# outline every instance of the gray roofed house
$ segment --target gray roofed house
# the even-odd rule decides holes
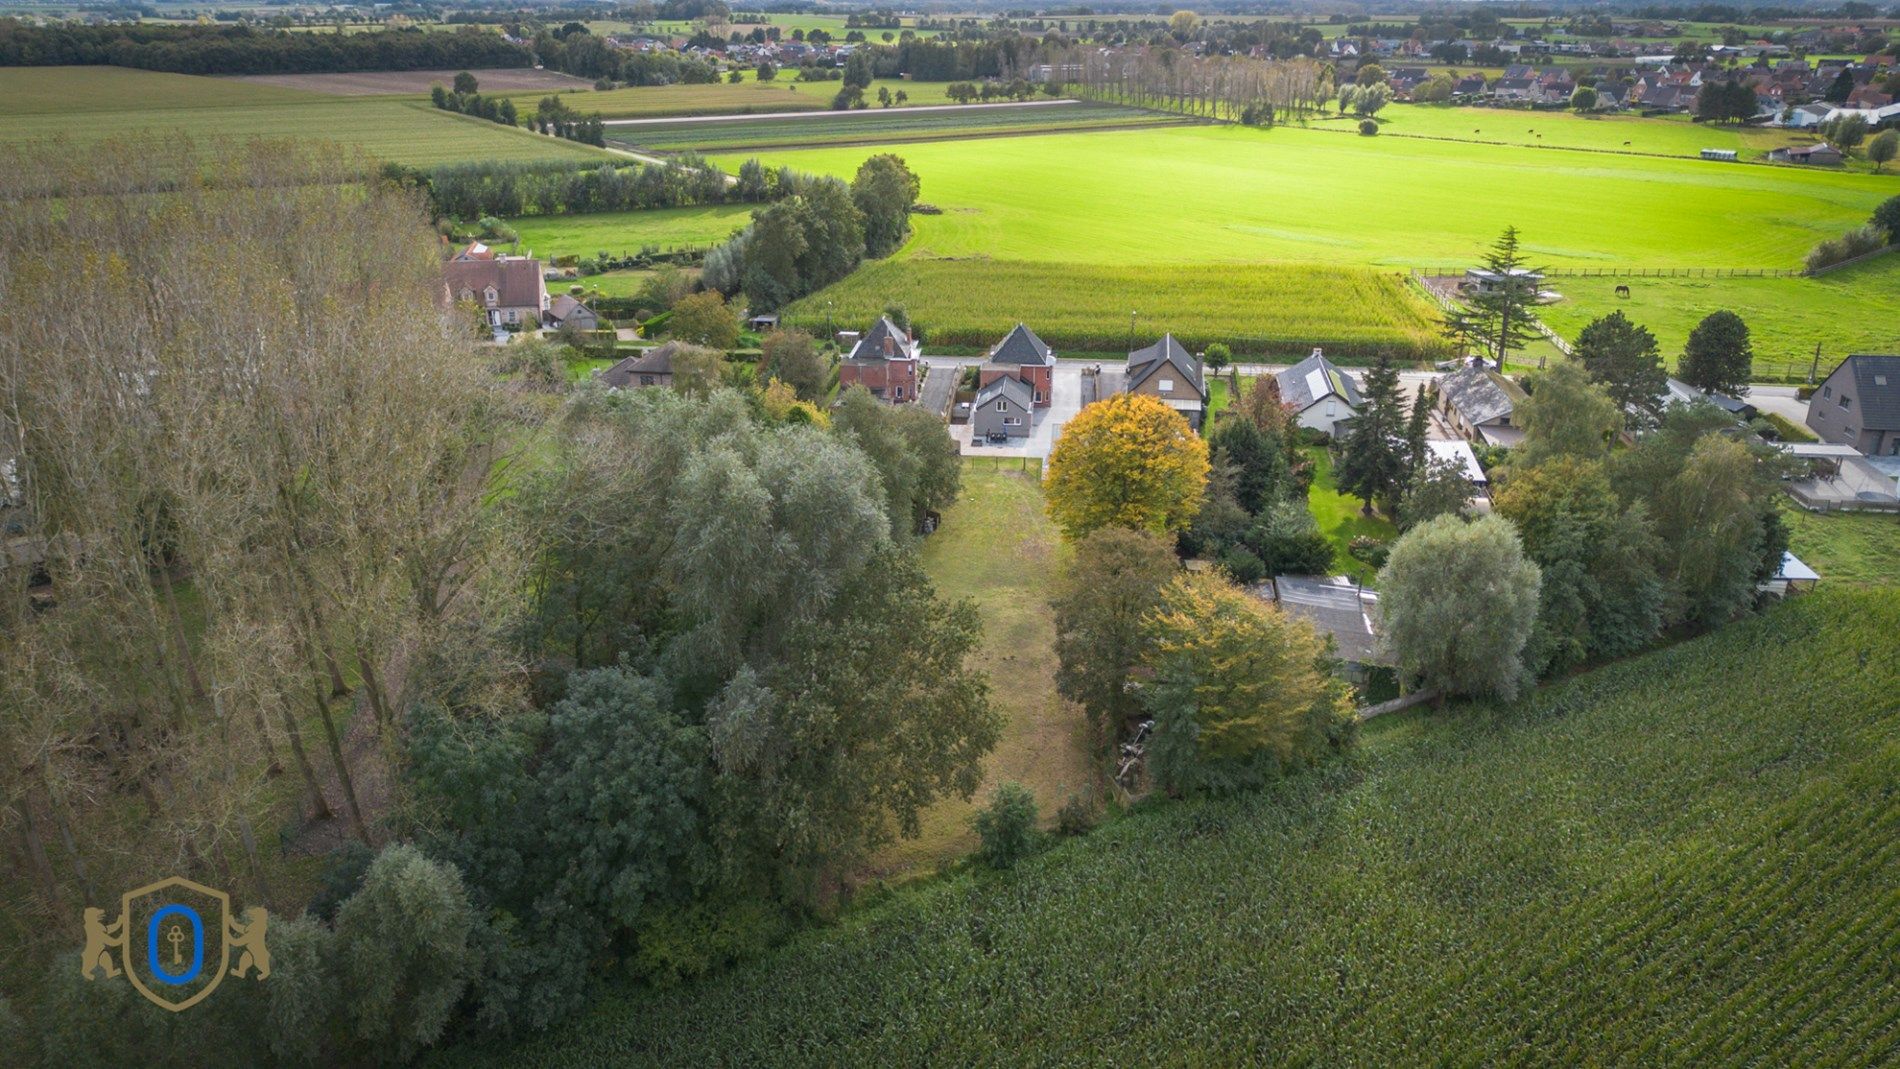
[[[1205,410],[1207,395],[1202,362],[1190,353],[1169,333],[1155,344],[1128,354],[1123,392],[1157,397],[1183,415],[1192,427],[1199,429]]]
[[[610,389],[671,386],[673,373],[673,357],[683,346],[682,342],[671,341],[626,358],[597,373],[595,380]]]
[[[1379,613],[1378,595],[1363,588],[1345,576],[1329,577],[1284,575],[1274,578],[1266,588],[1282,611],[1310,622],[1319,632],[1333,636],[1338,659],[1355,666],[1390,664],[1390,659],[1379,650],[1377,641]]]
[[[590,331],[599,329],[600,321],[598,315],[583,302],[573,296],[562,294],[551,298],[546,315],[547,320],[554,326],[572,326],[580,330]]]
[[[1000,342],[989,350],[985,362],[990,364],[1029,365],[1053,366],[1055,359],[1054,351],[1025,325],[1019,322]]]
[[[1337,425],[1355,417],[1364,401],[1358,382],[1324,357],[1321,349],[1315,348],[1309,357],[1275,375],[1281,401],[1295,412],[1300,426],[1329,434],[1337,434]]]
[[[1512,424],[1515,405],[1526,397],[1521,388],[1494,370],[1472,363],[1461,370],[1444,376],[1438,382],[1439,405],[1453,427],[1470,440],[1501,446],[1513,446],[1522,440],[1523,432]]]
[[[1027,437],[1031,432],[1034,404],[1033,394],[1029,385],[1014,377],[1003,376],[994,379],[980,388],[975,397],[971,408],[972,441],[980,441],[992,434],[1001,434],[1013,438]]]
[[[1855,354],[1846,358],[1825,378],[1810,400],[1805,423],[1825,441],[1851,446],[1867,456],[1900,455],[1900,355]]]
[[[887,403],[908,404],[918,400],[919,367],[922,347],[909,332],[886,317],[881,317],[854,344],[839,368],[839,394],[853,386],[863,386],[875,397]]]

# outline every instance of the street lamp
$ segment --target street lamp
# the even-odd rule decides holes
[[[1138,311],[1131,311],[1130,326],[1128,336],[1127,352],[1133,352],[1133,339],[1136,328],[1136,322],[1138,315]]]

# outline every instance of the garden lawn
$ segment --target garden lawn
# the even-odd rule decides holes
[[[1821,575],[1821,584],[1883,585],[1900,588],[1900,515],[1867,513],[1813,513],[1788,503],[1782,514],[1791,531],[1790,550]],[[1900,597],[1900,589],[1895,589],[1888,596]]]
[[[109,138],[187,136],[194,138],[283,138],[331,142],[359,148],[376,158],[420,167],[477,160],[605,159],[608,154],[594,148],[435,109],[425,103],[378,97],[340,97],[235,81],[104,67],[0,68],[0,148],[13,149],[29,143],[62,140],[80,148]],[[60,107],[60,94],[71,93],[72,106]]]
[[[984,630],[976,661],[990,674],[993,700],[1006,719],[1001,742],[986,760],[985,783],[972,803],[943,801],[924,814],[922,838],[901,841],[873,860],[868,875],[898,877],[959,857],[975,847],[969,819],[995,785],[1014,781],[1032,789],[1046,824],[1070,795],[1089,796],[1100,773],[1088,758],[1084,713],[1055,693],[1054,615],[1048,603],[1052,581],[1067,563],[1068,551],[1046,514],[1035,466],[1025,472],[980,461],[966,462],[961,499],[943,514],[941,527],[922,544],[923,562],[940,594],[949,599],[968,598],[975,604]]]
[[[899,152],[921,178],[921,199],[944,208],[944,215],[915,218],[916,237],[900,256],[919,258],[965,257],[1146,266],[1158,263],[1296,261],[1361,266],[1469,266],[1508,224],[1519,226],[1528,256],[1552,266],[1631,267],[1688,266],[1795,267],[1814,244],[1864,222],[1877,203],[1900,192],[1900,178],[1597,153],[1553,151],[1412,139],[1350,137],[1316,130],[1188,126],[1001,139],[975,150],[955,142],[908,144]],[[849,178],[875,147],[772,152],[764,162]],[[720,160],[735,170],[744,156]]]
[[[1656,334],[1665,361],[1673,368],[1691,331],[1711,311],[1734,310],[1749,324],[1757,374],[1768,378],[1808,373],[1817,342],[1822,347],[1821,374],[1854,352],[1900,352],[1900,256],[1897,252],[1815,278],[1555,278],[1550,283],[1565,299],[1538,309],[1540,319],[1572,341],[1593,318],[1618,310]],[[1614,296],[1615,285],[1628,284],[1632,295],[1626,299]]]
[[[902,255],[866,265],[840,282],[787,308],[787,321],[817,333],[826,323],[867,324],[892,302],[903,303],[929,345],[971,347],[992,346],[1018,321],[1029,324],[1049,344],[1062,352],[1124,353],[1130,341],[1130,312],[1137,312],[1133,339],[1141,345],[1167,330],[1195,349],[1219,340],[1244,357],[1275,355],[1297,360],[1319,344],[1334,358],[1365,360],[1383,350],[1407,359],[1426,359],[1442,353],[1434,311],[1394,272],[1313,264],[1068,263],[908,257]]]
[[[441,1066],[846,1065],[1637,1065],[1878,1065],[1894,1060],[1900,852],[1900,660],[1890,656],[1900,608],[1891,592],[1824,587],[1715,633],[1550,684],[1511,704],[1458,705],[1375,720],[1354,757],[1230,799],[1158,803],[997,875],[970,869],[896,893],[720,976],[663,991],[614,987],[578,1019],[516,1044],[471,1041],[436,1054]]]
[[[890,143],[1176,124],[1184,120],[1152,111],[1094,103],[1036,103],[1024,105],[999,104],[975,105],[943,111],[893,107],[816,115],[745,120],[727,119],[608,128],[609,141],[649,151],[736,151],[810,145]]]
[[[603,252],[630,255],[649,245],[664,250],[717,244],[748,223],[753,205],[734,204],[665,209],[654,209],[569,215],[520,217],[507,221],[520,237],[519,249],[545,259],[567,255],[591,257]]]
[[[1396,526],[1376,514],[1368,517],[1362,513],[1363,502],[1359,499],[1342,494],[1333,481],[1331,455],[1325,447],[1313,446],[1303,450],[1314,463],[1313,479],[1308,491],[1308,507],[1322,532],[1335,547],[1334,573],[1348,575],[1367,586],[1376,585],[1377,571],[1349,553],[1351,540],[1361,535],[1389,542],[1399,537]]]

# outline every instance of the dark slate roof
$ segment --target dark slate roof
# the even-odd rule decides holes
[[[861,338],[846,359],[855,360],[880,361],[885,360],[884,343],[887,338],[894,343],[891,358],[906,358],[910,357],[911,336],[887,317],[881,317]]]
[[[1854,379],[1858,396],[1856,421],[1863,430],[1900,430],[1900,355],[1857,354],[1848,357],[1834,374],[1846,370]]]
[[[598,381],[609,387],[620,388],[633,384],[637,376],[645,374],[671,374],[673,357],[683,347],[683,343],[670,341],[641,353],[626,357],[598,374]]]
[[[996,345],[988,352],[988,363],[1039,366],[1051,366],[1055,363],[1053,350],[1025,325],[1019,323]]]
[[[1001,376],[982,387],[977,393],[972,407],[978,409],[1000,397],[1007,399],[1018,407],[1026,411],[1030,409],[1033,403],[1033,395],[1030,387],[1019,379],[1008,376]]]
[[[1524,399],[1523,391],[1491,369],[1472,365],[1441,378],[1438,384],[1440,396],[1459,411],[1470,424],[1477,426],[1511,415],[1516,402]]]
[[[1132,391],[1165,366],[1172,365],[1205,399],[1207,392],[1203,378],[1201,362],[1168,333],[1154,345],[1130,353],[1127,360],[1125,390]]]
[[[1282,402],[1301,411],[1329,393],[1338,393],[1354,409],[1360,408],[1363,400],[1358,384],[1352,376],[1343,372],[1324,357],[1320,350],[1316,349],[1311,355],[1297,364],[1276,374]]]
[[[1378,652],[1374,623],[1378,612],[1376,600],[1364,597],[1357,586],[1320,577],[1283,575],[1273,579],[1277,602],[1283,611],[1309,621],[1319,630],[1334,637],[1339,658],[1345,662],[1360,664],[1382,664],[1388,660]]]

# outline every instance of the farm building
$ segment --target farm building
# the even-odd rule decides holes
[[[546,316],[547,324],[554,327],[571,327],[585,331],[599,330],[600,322],[598,315],[584,303],[575,297],[564,294],[551,298]]]
[[[1186,350],[1170,333],[1155,344],[1130,353],[1126,364],[1124,392],[1157,397],[1184,417],[1197,431],[1201,426],[1208,395],[1201,361]]]
[[[1738,158],[1738,150],[1705,148],[1699,151],[1701,158],[1705,160],[1729,162],[1735,162]]]
[[[1778,148],[1770,151],[1767,158],[1773,161],[1809,165],[1839,166],[1844,158],[1840,151],[1825,141],[1811,146],[1789,147]]]
[[[972,440],[977,441],[997,435],[1013,438],[1025,438],[1030,434],[1034,404],[1032,389],[1018,378],[1000,375],[979,388],[973,403],[970,417]]]
[[[1488,477],[1468,442],[1461,440],[1430,439],[1425,443],[1433,461],[1449,464],[1457,468],[1476,489],[1482,492],[1488,487]]]
[[[1363,402],[1358,382],[1324,357],[1317,347],[1307,358],[1276,375],[1281,401],[1293,411],[1301,427],[1329,434],[1337,434],[1338,424],[1355,418]]]
[[[1495,292],[1507,286],[1507,277],[1511,283],[1520,286],[1538,287],[1544,279],[1542,273],[1530,269],[1516,268],[1505,274],[1482,268],[1472,268],[1467,270],[1460,288],[1483,293]]]
[[[1454,429],[1470,441],[1499,446],[1514,446],[1523,439],[1523,432],[1512,423],[1515,405],[1526,397],[1520,387],[1496,371],[1477,364],[1472,364],[1440,379],[1438,385],[1439,407]]]

